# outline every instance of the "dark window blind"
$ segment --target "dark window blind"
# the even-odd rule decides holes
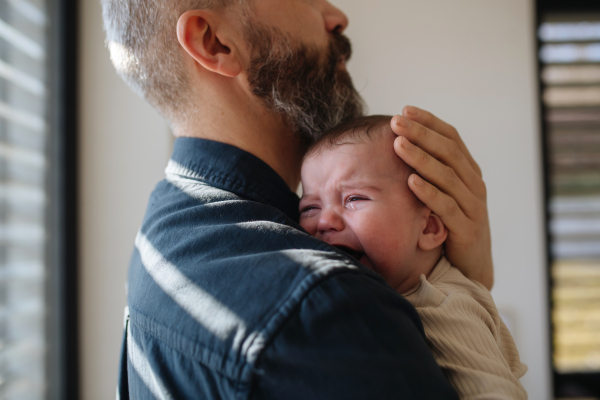
[[[549,17],[539,27],[541,46],[539,55],[542,67],[543,97],[545,116],[549,193],[549,220],[552,281],[553,365],[558,373],[565,374],[599,372],[600,368],[600,19],[574,15]]]
[[[0,0],[0,399],[44,399],[46,388],[46,355],[45,320],[46,312],[45,291],[46,269],[45,261],[46,225],[46,171],[47,167],[46,146],[47,129],[46,116],[47,103],[46,92],[46,44],[47,28],[45,0]]]

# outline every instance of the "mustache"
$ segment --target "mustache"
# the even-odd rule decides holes
[[[334,60],[339,61],[342,57],[346,62],[351,59],[353,52],[351,43],[348,37],[342,34],[336,33],[331,40],[330,45],[330,60]]]

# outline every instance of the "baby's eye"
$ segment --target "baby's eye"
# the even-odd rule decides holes
[[[305,207],[300,210],[301,216],[302,217],[309,217],[313,215],[317,212],[318,208],[317,206],[309,206]]]
[[[346,199],[346,203],[358,201],[363,200],[368,200],[364,197],[358,196],[350,196]]]
[[[355,196],[349,196],[345,201],[345,206],[352,210],[356,210],[359,204],[360,204],[364,201],[370,200],[367,198],[362,196],[358,196],[354,195]]]

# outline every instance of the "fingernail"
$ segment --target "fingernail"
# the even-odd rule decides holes
[[[411,143],[404,137],[402,137],[402,147],[403,147],[408,150],[412,150],[416,147]]]
[[[418,186],[423,186],[423,180],[417,175],[412,175],[412,179],[414,184]]]
[[[404,117],[399,115],[397,117],[397,124],[403,127],[408,128],[410,124],[410,121]]]
[[[418,109],[415,109],[417,108],[411,106],[407,106],[405,109],[407,114],[411,116],[416,116],[418,113]]]

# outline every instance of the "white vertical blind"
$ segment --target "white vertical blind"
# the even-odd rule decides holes
[[[45,0],[0,0],[0,400],[14,400],[43,399],[45,395],[45,351],[45,252],[46,230],[45,226],[46,190],[46,83],[46,17]]]

